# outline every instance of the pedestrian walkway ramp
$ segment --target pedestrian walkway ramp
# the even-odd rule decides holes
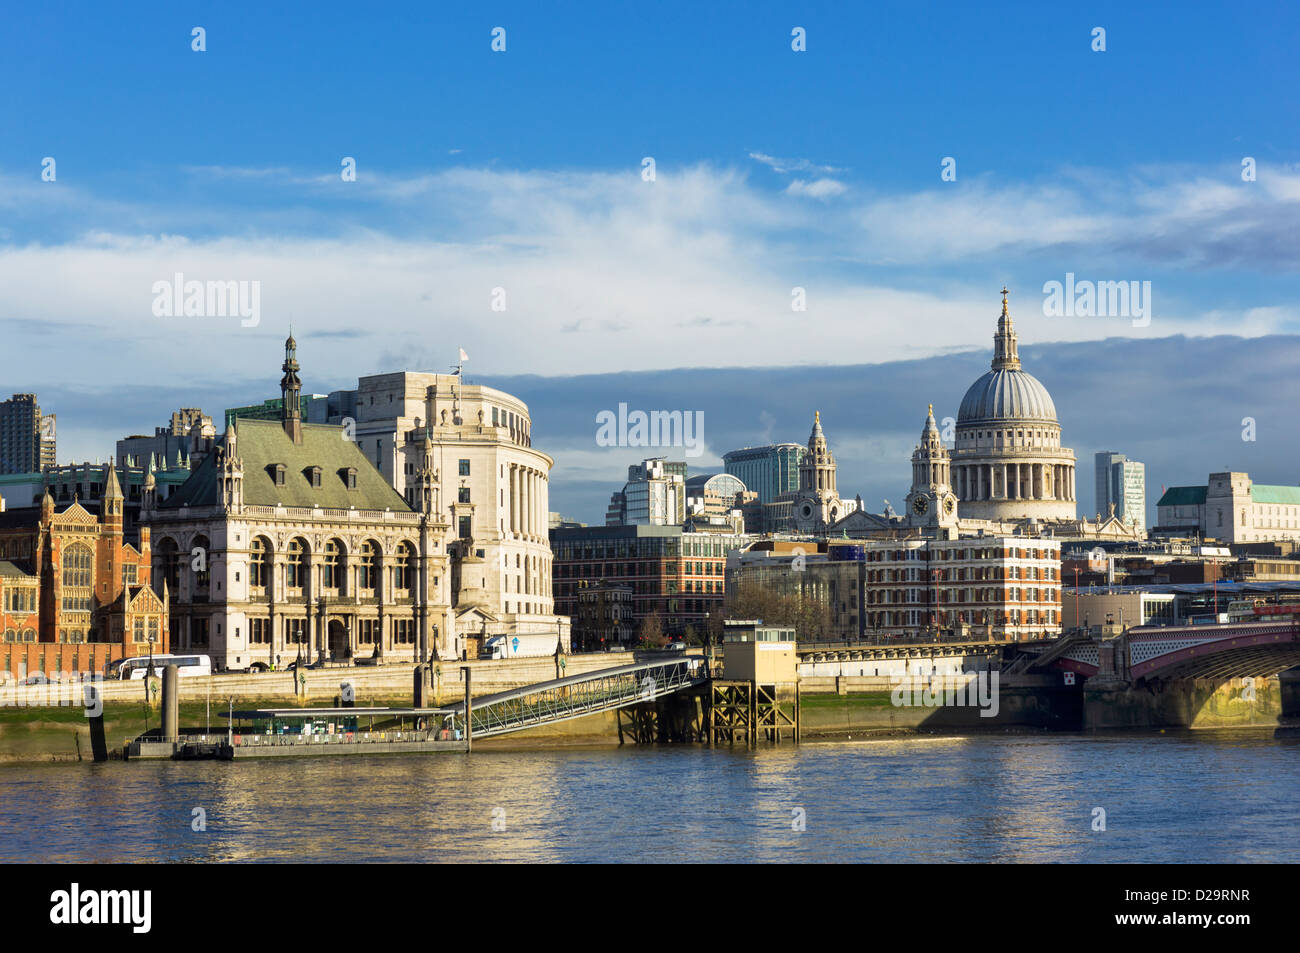
[[[709,677],[705,659],[697,656],[682,656],[669,660],[638,663],[538,683],[514,690],[475,698],[471,701],[470,716],[473,739],[496,736],[533,727],[565,721],[604,711],[611,711],[664,697],[706,683]],[[463,731],[465,727],[465,705],[464,701],[444,707],[453,712],[451,726]]]

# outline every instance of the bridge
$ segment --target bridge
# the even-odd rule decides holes
[[[710,679],[704,658],[696,656],[684,656],[675,659],[641,663],[600,670],[529,685],[523,688],[474,698],[470,706],[470,719],[473,739],[490,737],[646,703],[702,685]],[[465,701],[444,708],[451,713],[451,727],[465,731]]]
[[[1300,625],[1290,622],[1266,623],[1246,622],[1211,625],[1133,627],[1111,640],[1077,639],[1058,644],[1059,652],[1048,648],[1031,667],[1052,667],[1090,677],[1105,675],[1131,681],[1142,679],[1224,679],[1271,676],[1300,664]]]

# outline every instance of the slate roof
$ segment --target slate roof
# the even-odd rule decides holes
[[[243,499],[245,504],[346,509],[350,508],[412,512],[405,500],[386,480],[354,440],[345,438],[343,426],[302,423],[302,442],[296,446],[284,430],[280,422],[240,418],[235,425],[237,453],[243,465]],[[162,510],[174,510],[184,505],[207,506],[218,505],[217,452],[208,453],[187,481],[159,505]],[[275,464],[285,465],[285,482],[282,487],[275,484]],[[321,468],[321,485],[313,488],[309,475],[310,467]],[[348,467],[356,470],[356,489],[348,489],[346,478]],[[224,446],[228,436],[223,436],[218,445]]]
[[[1207,491],[1207,486],[1176,486],[1168,488],[1159,500],[1156,506],[1170,506],[1201,505],[1205,503]]]
[[[0,529],[21,528],[34,528],[38,525],[41,511],[39,506],[11,507],[0,513]]]
[[[1250,491],[1253,502],[1263,504],[1300,505],[1300,486],[1252,484]],[[1188,487],[1169,487],[1159,500],[1156,506],[1199,505],[1206,502],[1207,486],[1190,486]]]
[[[1294,486],[1252,484],[1251,493],[1253,501],[1257,503],[1272,504],[1300,505],[1300,487]]]
[[[28,568],[10,561],[0,561],[0,577],[35,578],[34,572]]]

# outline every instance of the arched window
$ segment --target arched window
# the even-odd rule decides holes
[[[64,551],[62,566],[62,609],[66,612],[91,612],[91,597],[93,590],[92,572],[93,558],[90,548],[81,544],[74,544]]]
[[[307,549],[302,539],[295,538],[288,544],[286,570],[286,585],[290,588],[302,588],[306,585],[307,573]]]
[[[155,548],[155,561],[159,570],[154,577],[161,593],[161,582],[165,582],[172,596],[176,596],[179,585],[180,571],[180,558],[177,544],[172,538],[162,538]]]
[[[324,567],[325,571],[324,582],[324,587],[344,590],[345,568],[344,546],[338,539],[331,539],[325,544],[324,555]]]
[[[373,590],[377,588],[379,555],[377,545],[372,541],[367,540],[362,545],[360,552],[359,574],[358,585],[362,590]]]
[[[195,538],[193,542],[190,557],[190,564],[195,574],[194,584],[196,593],[207,594],[210,582],[209,562],[211,558],[210,543],[206,536],[200,535]]]
[[[266,588],[270,576],[270,547],[268,542],[264,537],[258,536],[253,539],[250,550],[250,585],[256,588]]]
[[[407,590],[411,589],[414,577],[415,556],[413,547],[407,542],[403,542],[398,546],[394,575],[394,584],[396,589]]]

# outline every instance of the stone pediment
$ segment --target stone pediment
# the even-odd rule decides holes
[[[851,532],[858,531],[891,530],[900,528],[905,523],[899,518],[890,518],[880,514],[873,514],[860,510],[856,510],[846,515],[831,525],[827,532],[827,536],[833,536],[843,531]]]
[[[494,613],[479,606],[470,606],[456,610],[456,617],[458,624],[463,622],[468,623],[480,622],[485,623],[496,623],[501,619]]]

